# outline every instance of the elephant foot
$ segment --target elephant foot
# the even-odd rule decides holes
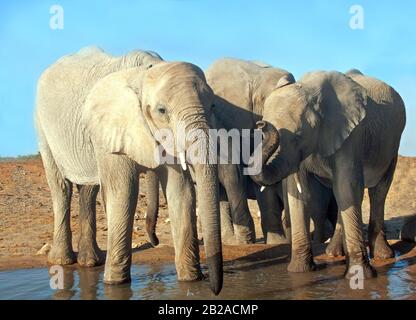
[[[197,281],[202,280],[204,277],[202,273],[203,272],[198,272],[200,273],[181,273],[180,276],[178,272],[178,281],[182,281],[186,282]]]
[[[227,245],[236,245],[236,242],[234,238],[228,238],[226,239],[222,239],[222,244]]]
[[[244,238],[238,237],[236,237],[236,238],[233,243],[235,245],[254,244],[256,242],[251,239]]]
[[[241,225],[234,223],[233,225],[233,229],[235,236],[237,240],[242,242],[245,244],[251,244],[255,243],[256,239],[255,227],[254,222],[251,217],[250,217],[249,221],[244,221]]]
[[[266,244],[276,245],[287,244],[289,243],[288,239],[282,234],[274,233],[268,233],[267,236]]]
[[[146,229],[148,237],[148,239],[152,246],[156,247],[159,243],[159,240],[157,236],[156,235],[155,228],[156,230],[156,221],[155,221],[149,217],[152,215],[148,214],[147,213],[146,220]]]
[[[316,270],[316,265],[313,260],[313,256],[311,256],[305,259],[292,258],[289,264],[287,269],[289,272],[296,273],[314,271]]]
[[[389,259],[394,257],[394,252],[388,243],[383,232],[380,232],[376,237],[375,242],[374,240],[373,245],[370,246],[370,252],[372,257],[377,260]]]
[[[131,281],[131,278],[129,277],[117,279],[111,279],[113,278],[106,279],[108,278],[104,277],[103,282],[104,284],[109,285],[119,285],[132,282]]]
[[[130,269],[129,272],[120,272],[108,271],[109,268],[106,265],[105,269],[103,282],[104,284],[113,285],[118,285],[131,282]]]
[[[251,232],[236,232],[234,238],[235,238],[234,243],[237,244],[254,244],[255,242],[255,234]]]
[[[199,266],[196,267],[194,266],[190,268],[178,267],[176,268],[178,281],[195,281],[202,280],[204,277],[202,272]]]
[[[79,251],[77,259],[79,265],[83,267],[94,267],[103,264],[105,259],[103,252],[100,250],[96,244],[94,245],[87,244],[83,245],[79,245]]]
[[[256,239],[254,230],[247,230],[245,227],[242,231],[241,229],[235,226],[234,228],[235,232],[234,231],[235,244],[254,244]]]
[[[240,245],[249,244],[253,244],[256,242],[249,238],[243,237],[239,237],[236,235],[236,236],[222,237],[222,244],[229,245]]]
[[[233,245],[237,244],[236,241],[236,237],[235,237],[233,232],[225,232],[225,230],[224,229],[221,235],[221,239],[223,244],[228,245]]]
[[[348,264],[345,275],[345,278],[351,280],[355,279],[360,280],[369,279],[377,277],[377,273],[375,269],[370,265],[369,261],[363,261],[365,262],[360,261],[355,263],[350,261]]]
[[[76,258],[75,254],[72,249],[73,248],[65,247],[59,247],[55,245],[53,245],[48,255],[48,263],[52,264],[53,265],[70,265],[75,263],[76,262]]]
[[[342,238],[343,237],[334,235],[334,236],[330,241],[325,251],[328,256],[331,257],[336,257],[343,256],[345,255],[343,245]]]

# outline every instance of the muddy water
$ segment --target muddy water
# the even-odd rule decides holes
[[[286,271],[288,261],[272,259],[267,261],[227,263],[225,267],[224,289],[217,298],[222,299],[416,299],[416,272],[412,265],[416,263],[415,259],[397,261],[389,266],[378,268],[378,278],[364,281],[364,289],[351,289],[348,281],[343,278],[343,272],[345,267],[344,263],[334,263],[315,272],[303,274],[291,274]],[[102,283],[103,273],[103,267],[88,269],[73,267],[64,267],[64,289],[53,290],[50,286],[50,276],[47,268],[17,270],[0,272],[0,299],[215,299],[208,289],[209,285],[207,280],[190,283],[177,282],[174,264],[158,265],[139,265],[132,266],[132,284],[120,286],[107,286]]]

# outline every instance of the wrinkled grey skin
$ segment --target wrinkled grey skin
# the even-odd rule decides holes
[[[370,265],[363,237],[361,208],[364,188],[369,188],[370,206],[370,215],[369,238],[371,254],[376,257],[391,256],[392,252],[387,243],[383,231],[384,203],[394,172],[401,135],[405,125],[405,111],[404,104],[398,93],[381,81],[363,75],[356,71],[346,75],[336,72],[313,72],[307,74],[295,84],[282,84],[267,98],[263,120],[269,124],[263,131],[265,135],[278,135],[279,144],[273,147],[263,146],[267,150],[275,150],[264,158],[262,173],[251,178],[261,185],[272,185],[284,179],[284,187],[287,191],[287,207],[290,212],[292,231],[292,258],[288,268],[291,272],[300,272],[314,269],[309,230],[310,204],[314,202],[310,181],[315,177],[323,184],[332,187],[339,211],[339,218],[342,226],[347,258],[347,278],[351,267],[357,265],[362,267],[366,278],[375,276],[375,271]]]
[[[155,131],[161,128],[169,128],[175,132],[177,121],[184,121],[188,128],[200,129],[206,134],[209,127],[208,115],[212,104],[212,91],[207,85],[203,72],[197,66],[179,62],[171,63],[161,62],[157,55],[138,50],[120,58],[111,57],[98,49],[90,48],[62,58],[43,73],[38,83],[35,119],[39,140],[39,146],[53,200],[54,214],[54,243],[48,259],[52,264],[71,264],[75,259],[72,247],[70,224],[70,203],[73,183],[79,186],[81,195],[81,232],[78,258],[81,265],[93,266],[101,262],[95,238],[95,197],[100,186],[108,223],[108,238],[104,282],[110,284],[117,284],[130,281],[131,247],[133,220],[137,201],[139,173],[151,169],[157,171],[167,198],[172,225],[176,268],[179,280],[194,280],[202,278],[199,262],[199,254],[196,230],[194,187],[189,173],[177,165],[160,165],[154,155],[159,142],[163,147],[165,142],[156,140]],[[204,231],[205,247],[212,291],[217,295],[222,288],[222,258],[218,190],[217,166],[208,164],[194,165],[198,194],[204,196],[198,198]],[[188,146],[175,146],[177,150],[187,151]],[[183,196],[178,200],[177,190],[181,190]]]
[[[242,171],[240,166],[236,164],[218,164],[218,172],[220,187],[220,201],[221,223],[222,242],[229,245],[254,243],[256,239],[253,219],[252,218],[248,207],[246,191],[246,183],[247,177],[243,176]],[[149,240],[154,246],[158,245],[159,241],[156,235],[156,227],[158,214],[159,188],[158,178],[156,174],[149,170],[146,175],[146,189],[148,198],[147,202],[146,219],[146,228]],[[219,119],[212,118],[211,124],[215,128],[221,128]],[[192,169],[190,174],[194,176]]]
[[[208,83],[215,93],[213,112],[216,118],[221,122],[221,126],[227,130],[236,129],[256,129],[256,121],[262,120],[264,108],[264,101],[276,87],[282,78],[292,83],[295,81],[293,75],[286,71],[261,62],[253,62],[230,58],[223,58],[214,62],[205,72]],[[287,243],[282,222],[282,205],[276,197],[279,186],[274,190],[268,187],[264,192],[260,192],[260,187],[245,176],[242,181],[250,198],[257,199],[261,213],[262,227],[266,243],[272,244]],[[223,228],[226,230],[231,228]]]
[[[240,175],[225,171],[228,178],[233,176],[243,180],[230,183],[228,188],[234,192],[242,192],[237,194],[236,202],[240,207],[247,202],[247,199],[258,200],[262,214],[261,225],[263,236],[269,234],[268,243],[276,243],[282,239],[272,239],[275,234],[283,234],[290,239],[290,217],[284,216],[283,218],[284,200],[281,182],[267,188],[262,192],[255,195],[258,190],[258,185],[244,175]],[[328,238],[332,237],[336,226],[337,218],[337,205],[331,189],[321,184],[315,179],[310,181],[315,185],[311,188],[319,201],[314,202],[310,208],[311,216],[314,223],[313,241],[317,243],[324,243]],[[222,182],[221,165],[219,165],[220,199],[221,225],[221,236],[223,244],[242,244],[251,243],[255,240],[250,236],[255,233],[245,232],[246,229],[251,230],[250,226],[253,221],[250,214],[248,223],[246,219],[247,215],[240,214],[247,211],[235,210],[236,215],[231,214],[230,204],[233,200],[230,202]],[[159,180],[156,173],[152,170],[148,170],[145,177],[147,201],[146,216],[146,230],[150,243],[154,246],[159,245],[159,240],[156,234],[156,227],[158,218],[159,206]],[[342,251],[337,254],[332,255],[343,255]],[[277,217],[282,217],[280,221]]]
[[[244,181],[246,179],[242,174],[238,165],[223,165],[219,164],[218,169],[219,180],[220,186],[219,191],[221,222],[221,235],[222,243],[227,245],[246,244],[254,243],[256,239],[254,226],[254,222],[252,218],[248,207],[246,191]],[[149,240],[153,246],[159,245],[159,240],[156,234],[156,228],[158,216],[159,194],[159,178],[155,172],[149,170],[146,174],[145,180],[146,184],[147,205],[146,212],[146,229]]]
[[[235,128],[244,129],[252,129],[261,117],[265,98],[273,91],[282,77],[287,76],[289,81],[294,81],[293,77],[286,71],[272,67],[264,63],[251,62],[228,58],[219,60],[209,67],[206,73],[209,84],[222,95],[215,98],[215,105],[213,109],[213,123],[216,123],[216,128],[224,128],[228,130]],[[261,224],[265,242],[269,244],[279,244],[288,242],[287,236],[290,236],[290,218],[286,214],[286,220],[281,218],[284,204],[281,182],[267,188],[260,193],[260,187],[247,176],[242,175],[235,165],[219,165],[220,201],[222,242],[226,244],[240,244],[252,241],[252,220],[247,208],[244,196],[258,201],[261,214]],[[315,227],[313,238],[317,243],[325,242],[332,234],[336,221],[336,203],[334,208],[332,191],[313,180],[317,202],[313,204],[312,217]],[[149,172],[147,180],[147,190],[154,190],[148,193],[146,227],[150,242],[156,246],[159,242],[155,231],[157,221],[159,188],[154,173]],[[260,110],[257,114],[252,110]]]
[[[375,244],[370,247],[370,254],[376,259],[385,259],[393,257],[394,253],[388,244],[385,246],[383,242],[384,236],[383,226],[384,220],[384,201],[386,200],[381,197],[382,204],[374,203],[373,218],[370,217],[369,242]],[[346,75],[360,84],[365,88],[370,96],[376,101],[393,101],[400,102],[395,93],[384,86],[384,83],[378,82],[371,78],[364,76],[359,70],[354,69],[347,72]],[[335,231],[331,240],[326,249],[327,255],[335,257],[338,256],[343,256],[345,253],[343,242],[342,224],[339,216],[338,218]],[[383,190],[382,188],[382,194],[387,194],[391,181],[387,181]],[[404,226],[403,230],[406,231],[401,235],[409,235],[408,230],[412,229]],[[391,171],[392,169],[390,180],[391,180],[393,175],[396,163],[391,165]],[[375,190],[370,188],[369,193],[373,194],[380,191],[379,189]],[[382,236],[377,236],[377,231],[381,229]],[[383,206],[383,209],[378,209],[378,206]],[[371,196],[372,198],[378,199],[378,197]],[[376,250],[373,248],[379,248]]]
[[[217,129],[223,128],[227,130],[234,129],[254,129],[257,121],[261,119],[264,100],[276,86],[279,80],[284,76],[288,76],[294,82],[293,76],[288,72],[263,63],[245,61],[237,59],[225,58],[214,62],[206,71],[207,81],[217,95],[214,99],[212,121]],[[249,243],[255,240],[253,221],[249,212],[246,198],[257,199],[259,204],[262,220],[262,228],[266,242],[270,244],[287,243],[283,226],[281,221],[282,217],[283,200],[278,198],[278,190],[281,190],[281,186],[277,184],[276,188],[267,188],[264,192],[260,193],[260,187],[241,173],[241,168],[237,165],[229,164],[227,165],[219,165],[220,197],[222,239],[224,243],[229,244]],[[150,172],[147,187],[154,191],[150,192],[147,210],[147,231],[152,244],[157,245],[158,241],[155,231],[158,211],[157,185],[154,174]]]

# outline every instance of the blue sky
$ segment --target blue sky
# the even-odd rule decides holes
[[[155,50],[166,60],[179,60],[188,61],[205,68],[216,59],[224,56],[261,60],[290,71],[299,79],[304,72],[318,69],[345,71],[353,67],[388,82],[402,95],[407,107],[407,124],[400,148],[400,154],[416,156],[416,1],[411,0],[391,1],[337,0],[305,1],[182,0],[99,1],[22,1],[0,3],[0,156],[12,156],[37,153],[36,137],[33,126],[33,112],[36,82],[43,70],[63,55],[74,52],[87,45],[96,45],[113,54],[120,55],[135,48]],[[49,26],[50,15],[49,10],[53,4],[61,5],[64,10],[64,30],[52,30]],[[349,12],[351,5],[360,4],[364,10],[364,30],[353,30],[348,26],[352,16]]]

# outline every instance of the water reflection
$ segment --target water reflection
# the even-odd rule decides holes
[[[416,299],[416,276],[414,269],[416,262],[416,258],[409,259],[397,260],[392,264],[378,269],[378,278],[364,281],[364,290],[354,290],[350,288],[349,281],[342,278],[346,266],[341,263],[334,263],[315,272],[295,274],[286,272],[287,260],[283,259],[272,259],[268,261],[261,261],[249,262],[242,260],[227,262],[224,268],[224,289],[217,298],[210,292],[208,279],[197,282],[178,282],[176,278],[176,272],[173,264],[143,265],[136,265],[132,267],[132,283],[119,286],[103,285],[103,267],[92,268],[70,267],[63,267],[63,290],[52,290],[49,284],[50,276],[47,269],[31,269],[0,272],[0,299],[80,299],[84,300],[105,299],[111,300],[128,299],[307,299]]]

